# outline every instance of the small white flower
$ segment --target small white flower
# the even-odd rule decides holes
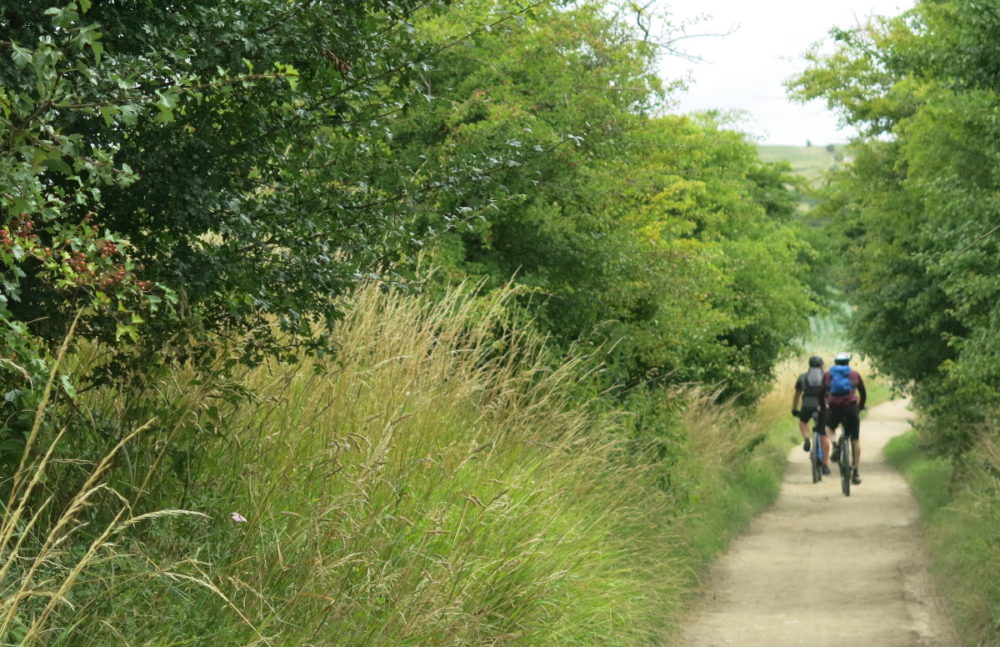
[[[232,512],[230,516],[231,516],[232,520],[238,523],[244,523],[248,520],[238,512]]]

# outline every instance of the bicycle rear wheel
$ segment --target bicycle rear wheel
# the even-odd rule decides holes
[[[852,442],[846,435],[841,439],[840,450],[840,468],[842,491],[845,496],[850,496],[851,482],[853,475],[853,459]]]

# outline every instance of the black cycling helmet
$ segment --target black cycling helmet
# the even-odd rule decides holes
[[[823,367],[824,363],[822,358],[818,356],[813,356],[809,358],[809,367]]]
[[[852,357],[851,353],[847,352],[840,352],[835,356],[834,360],[836,364],[841,365],[847,365],[851,361]]]

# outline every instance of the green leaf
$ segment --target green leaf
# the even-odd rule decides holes
[[[172,109],[176,107],[179,97],[179,92],[172,90],[165,91],[157,91],[158,100],[157,105]]]
[[[73,172],[69,165],[65,162],[59,154],[54,154],[43,159],[43,164],[48,168],[68,176],[72,174]]]
[[[136,342],[138,341],[138,331],[134,326],[117,324],[115,334],[115,341],[119,342],[123,336],[127,336],[131,341]]]
[[[118,109],[113,106],[102,106],[100,109],[100,113],[104,121],[106,126],[111,127],[114,123],[115,117],[118,113]]]
[[[103,54],[104,50],[103,46],[98,40],[94,39],[89,42],[89,44],[95,56],[95,60],[99,65]]]
[[[274,66],[280,75],[281,74],[288,82],[290,87],[293,91],[297,90],[299,78],[299,71],[295,67],[290,64],[279,63],[275,63]]]
[[[174,122],[174,117],[172,109],[162,104],[157,104],[158,111],[156,122],[166,124]]]
[[[63,374],[59,376],[59,380],[63,390],[71,399],[75,399],[77,395],[77,392],[68,375]]]
[[[18,69],[23,68],[30,64],[32,59],[32,51],[20,46],[15,43],[11,43],[12,53],[12,59]]]

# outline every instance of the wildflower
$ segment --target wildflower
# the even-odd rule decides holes
[[[238,512],[232,512],[230,516],[231,516],[232,520],[238,523],[244,523],[248,520]]]

